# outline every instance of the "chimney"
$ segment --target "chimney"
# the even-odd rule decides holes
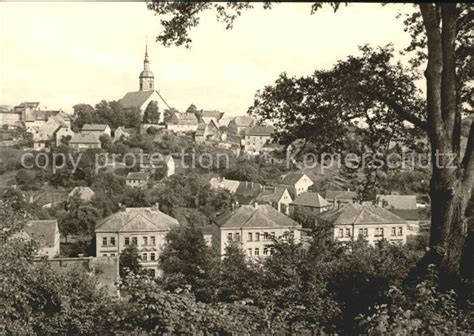
[[[258,203],[256,202],[254,202],[254,208],[257,209],[258,207]]]
[[[159,204],[157,201],[152,207],[153,210],[158,211],[159,211]]]

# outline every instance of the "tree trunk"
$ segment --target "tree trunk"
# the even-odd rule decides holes
[[[467,232],[467,222],[464,216],[468,202],[471,196],[473,162],[472,158],[474,131],[472,126],[464,158],[462,158],[459,147],[460,135],[457,130],[460,126],[461,114],[456,97],[456,78],[455,55],[456,26],[457,14],[456,4],[435,5],[431,4],[420,4],[425,29],[427,34],[428,54],[428,64],[425,73],[427,85],[427,110],[428,132],[431,144],[433,173],[430,186],[431,206],[432,212],[431,216],[430,251],[426,258],[439,267],[441,280],[449,280],[458,277],[461,256]]]

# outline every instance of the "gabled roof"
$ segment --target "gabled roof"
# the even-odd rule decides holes
[[[269,205],[244,205],[232,212],[220,216],[215,219],[215,223],[222,228],[297,228],[301,226],[293,220]]]
[[[256,200],[258,202],[265,202],[276,203],[280,201],[284,193],[287,189],[283,187],[277,187],[273,190],[265,190],[259,194]]]
[[[421,215],[419,209],[388,209],[389,211],[398,216],[408,221],[416,221],[420,220],[422,216]]]
[[[126,177],[127,180],[133,179],[134,180],[146,180],[148,179],[148,175],[146,173],[142,172],[129,172]]]
[[[263,188],[262,184],[255,182],[241,181],[235,193],[240,204],[249,204],[254,201],[259,194],[260,194],[263,189]]]
[[[379,205],[386,208],[401,209],[417,209],[416,202],[416,195],[376,195],[376,199],[378,200]]]
[[[254,121],[254,119],[250,116],[245,115],[241,116],[238,116],[233,119],[234,123],[239,127],[248,127],[252,125]]]
[[[165,214],[157,209],[148,207],[149,208],[128,208],[124,211],[120,211],[109,216],[97,224],[95,232],[115,232],[148,231],[167,231],[174,227],[179,226],[179,222],[174,218]]]
[[[216,110],[209,111],[209,110],[207,111],[203,111],[201,112],[201,116],[204,118],[214,118],[218,121],[223,117],[224,113],[225,112],[221,112]]]
[[[327,190],[326,193],[326,200],[332,200],[336,199],[341,200],[347,200],[351,201],[357,197],[357,193],[352,191],[336,190]]]
[[[96,134],[92,133],[84,133],[80,132],[82,133],[76,133],[74,134],[69,142],[69,144],[99,144],[101,143]]]
[[[198,119],[194,113],[173,113],[173,114],[170,121],[169,120],[169,124],[180,125],[198,125]]]
[[[77,186],[79,187],[74,187],[70,193],[69,192],[69,197],[71,197],[77,193],[78,193],[79,197],[83,200],[89,201],[95,196],[95,192],[89,187]]]
[[[57,220],[32,220],[27,222],[23,230],[32,238],[37,241],[41,247],[53,247],[55,244],[57,238],[56,234],[59,234]]]
[[[319,208],[326,207],[330,205],[319,193],[311,192],[305,192],[301,194],[290,204],[300,206],[314,207]]]
[[[254,126],[247,130],[246,129],[245,135],[248,136],[271,136],[274,132],[274,128],[271,126],[265,126],[257,125],[259,126]]]
[[[140,91],[130,92],[126,93],[122,99],[120,101],[121,105],[125,108],[130,108],[135,107],[140,108],[156,91],[152,90],[148,90],[150,91]]]
[[[307,176],[305,173],[301,172],[290,172],[282,177],[281,182],[282,184],[294,186],[301,178],[306,175]]]
[[[108,126],[107,124],[84,124],[82,128],[82,131],[105,131]]]
[[[319,218],[322,220],[330,223],[336,225],[378,224],[405,223],[405,219],[402,218],[383,208],[371,205],[364,205],[349,203],[339,209],[332,209],[321,214]]]

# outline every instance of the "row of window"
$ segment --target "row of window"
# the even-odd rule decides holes
[[[155,246],[156,243],[155,236],[149,236],[151,237],[144,236],[146,237],[142,237],[142,246]],[[103,237],[102,240],[102,246],[116,247],[116,241],[115,237]],[[124,242],[125,245],[130,245],[130,243],[133,245],[138,245],[138,237],[125,237]]]
[[[148,253],[142,253],[141,258],[142,261],[148,261],[148,257]],[[149,260],[151,261],[155,261],[156,259],[156,255],[153,251],[151,254],[150,252],[150,258]]]
[[[253,248],[248,248],[247,251],[248,256],[260,256],[260,248],[256,248],[252,249]],[[274,250],[273,247],[269,247],[271,248],[264,247],[263,250],[263,255],[267,256],[265,255],[273,254]]]
[[[256,233],[249,232],[247,235],[247,241],[249,242],[256,241],[256,242],[260,241],[262,235],[263,235],[263,241],[266,241],[270,239],[270,237],[275,238],[275,232],[265,232],[262,234],[259,232],[254,232]],[[228,233],[228,241],[235,241],[240,242],[241,240],[240,233]]]
[[[351,237],[351,230],[350,228],[342,229],[342,228],[338,230],[338,237],[340,238],[347,237]],[[403,236],[403,227],[392,227],[391,230],[391,236]],[[359,227],[358,232],[359,237],[368,237],[368,228],[360,228]],[[374,238],[375,237],[384,237],[384,228],[375,228]]]

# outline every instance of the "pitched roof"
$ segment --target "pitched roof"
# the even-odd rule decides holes
[[[415,221],[420,220],[422,216],[421,215],[419,211],[419,209],[388,209],[389,211],[398,216],[408,221]]]
[[[327,200],[332,200],[336,199],[341,200],[348,200],[352,201],[353,199],[357,197],[357,193],[352,191],[336,190],[327,190],[325,194],[326,201]]]
[[[57,220],[34,220],[28,221],[23,229],[30,237],[39,242],[41,247],[51,247],[55,245],[56,239],[56,233],[59,233]]]
[[[377,206],[369,205],[364,205],[349,203],[339,209],[332,209],[321,214],[319,218],[324,221],[337,225],[340,224],[344,225],[361,224],[381,224],[400,223],[404,223],[406,220],[398,216],[387,210]]]
[[[211,110],[213,111],[203,111],[201,112],[201,116],[204,118],[214,118],[218,121],[223,117],[224,113],[216,110]]]
[[[182,125],[198,125],[198,119],[194,113],[173,113],[171,120],[170,119],[169,124]]]
[[[301,194],[290,204],[295,205],[312,207],[323,208],[321,207],[326,207],[330,205],[319,193],[311,192],[305,192]]]
[[[109,216],[104,219],[96,225],[96,232],[119,232],[142,231],[166,231],[171,229],[171,228],[179,226],[179,222],[174,218],[165,214],[157,209],[148,207],[149,208],[128,208],[124,211],[120,211]]]
[[[250,116],[244,115],[242,116],[238,116],[233,119],[234,123],[239,127],[249,127],[254,121],[254,119]]]
[[[269,203],[279,202],[282,197],[284,193],[287,189],[283,187],[277,187],[273,190],[265,190],[261,192],[258,196],[256,200],[258,202],[271,202]]]
[[[209,182],[211,186],[212,189],[223,189],[228,191],[231,193],[235,193],[237,189],[239,186],[240,182],[236,180],[230,180],[223,178],[218,178],[212,177]]]
[[[386,208],[403,209],[417,209],[416,202],[416,195],[375,195],[378,200],[379,205]],[[388,203],[385,206],[384,203]]]
[[[235,193],[240,204],[249,204],[260,194],[263,189],[263,188],[262,184],[255,182],[241,181]]]
[[[126,177],[127,180],[131,179],[136,180],[147,180],[148,176],[146,173],[142,172],[129,172]]]
[[[74,187],[70,193],[69,192],[69,197],[71,197],[77,193],[78,193],[79,197],[83,200],[89,201],[95,196],[95,192],[89,187],[77,186],[79,187]]]
[[[244,205],[232,212],[220,216],[215,219],[215,223],[222,228],[281,228],[283,227],[296,228],[301,226],[290,218],[280,212],[269,205]]]
[[[85,133],[79,132],[81,133],[76,133],[74,134],[69,142],[71,144],[81,144],[85,143],[90,144],[99,144],[101,143],[97,136],[93,133]]]
[[[121,105],[125,108],[130,108],[135,107],[139,108],[157,91],[151,90],[147,91],[138,91],[130,92],[126,93],[122,99],[120,101]]]
[[[109,126],[106,124],[84,124],[82,128],[82,131],[105,131],[105,129]]]
[[[269,136],[273,134],[274,132],[274,128],[271,126],[265,126],[257,125],[259,126],[254,126],[247,130],[246,129],[245,135],[248,136]]]
[[[282,184],[289,185],[293,186],[294,185],[306,174],[302,172],[290,172],[282,177],[281,182]]]
[[[205,132],[205,130],[207,126],[207,124],[203,122],[200,122],[198,125],[198,127],[195,133],[196,136],[203,136]]]

